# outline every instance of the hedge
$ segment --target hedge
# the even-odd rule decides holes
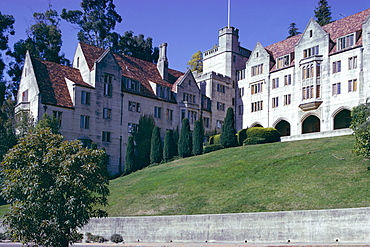
[[[203,152],[206,153],[207,153],[219,150],[225,148],[220,144],[213,144],[205,146],[204,145]]]
[[[247,132],[248,128],[244,129],[242,129],[237,132],[237,139],[240,146],[243,145],[244,140],[247,138]]]
[[[216,135],[214,135],[210,137],[209,143],[212,145],[213,144],[220,144],[220,134]]]
[[[246,131],[247,137],[242,144],[247,145],[260,144],[267,143],[276,142],[280,141],[280,133],[274,128],[273,128],[254,127],[250,128]]]

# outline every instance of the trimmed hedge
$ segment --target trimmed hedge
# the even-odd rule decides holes
[[[220,134],[216,135],[211,136],[209,142],[211,145],[216,144],[220,144]]]
[[[237,139],[240,146],[243,145],[244,140],[247,138],[247,132],[248,128],[244,129],[242,129],[237,132]]]
[[[280,141],[280,133],[274,128],[273,128],[254,127],[250,128],[246,131],[247,137],[242,144],[246,145],[250,145],[267,143],[276,142]]]
[[[213,144],[205,146],[204,145],[203,152],[206,153],[207,153],[219,150],[225,148],[220,144]]]

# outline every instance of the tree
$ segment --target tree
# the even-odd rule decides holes
[[[201,51],[197,51],[197,52],[193,54],[191,60],[188,61],[187,66],[188,64],[188,69],[192,70],[190,71],[195,71],[199,73],[203,72],[203,58],[202,53]]]
[[[135,163],[135,166],[134,171],[141,169],[144,167],[148,166],[150,163],[150,157],[151,141],[152,131],[155,125],[155,123],[154,119],[152,115],[144,115],[140,117],[138,127],[138,132],[134,134],[137,150],[137,159]]]
[[[351,123],[350,128],[354,131],[355,135],[355,142],[353,151],[357,154],[366,157],[370,157],[370,123],[369,119],[370,115],[370,103],[366,102],[357,106],[352,109],[351,114]]]
[[[296,28],[296,23],[291,23],[289,26],[289,32],[288,30],[289,36],[286,38],[289,38],[297,35],[301,33],[300,31],[299,33],[297,26]]]
[[[188,118],[184,118],[182,121],[181,131],[180,134],[178,146],[178,155],[184,158],[184,157],[188,157],[191,156],[192,150],[192,140],[191,136],[189,120]]]
[[[203,122],[201,120],[197,120],[194,125],[193,140],[193,153],[194,155],[198,155],[203,153],[204,132]]]
[[[109,192],[104,150],[84,149],[79,141],[63,141],[63,135],[53,134],[50,128],[40,128],[21,139],[19,143],[6,154],[1,170],[4,177],[4,184],[1,193],[11,206],[3,221],[7,228],[9,234],[24,243],[33,241],[36,245],[66,247],[75,241],[77,236],[77,230],[85,225],[91,217],[98,217],[107,216],[106,212],[98,209],[96,205],[106,205]]]
[[[124,174],[129,174],[134,171],[135,163],[135,155],[134,138],[133,136],[129,136],[127,145],[125,161]]]
[[[323,26],[330,23],[334,21],[331,16],[331,12],[330,8],[332,8],[328,5],[328,1],[326,0],[320,0],[318,1],[318,5],[317,8],[316,6],[314,11],[316,20],[320,26]]]
[[[7,99],[3,104],[0,104],[0,162],[2,161],[3,157],[7,152],[10,148],[11,148],[17,143],[17,139],[15,134],[14,125],[14,103],[9,100],[11,99]]]
[[[76,24],[79,28],[78,36],[78,40],[85,43],[103,48],[108,48],[110,44],[110,38],[112,34],[112,30],[114,30],[117,22],[119,23],[123,22],[121,16],[116,12],[115,7],[112,0],[82,0],[81,5],[80,5],[83,11],[77,10],[73,10],[68,11],[64,8],[62,11],[61,17],[72,24]]]
[[[153,163],[159,163],[162,161],[163,157],[163,145],[160,136],[160,129],[156,126],[153,128],[151,141],[150,158],[150,162]]]
[[[6,53],[14,59],[9,65],[9,69],[8,73],[11,78],[13,83],[9,86],[9,90],[14,97],[16,98],[26,53],[28,51],[33,57],[65,65],[70,65],[70,62],[61,51],[62,43],[62,34],[59,25],[60,19],[57,11],[49,9],[44,13],[34,13],[33,15],[35,23],[28,29],[28,38],[24,40],[22,39],[15,43],[13,47],[13,51],[9,51]]]
[[[16,123],[17,137],[20,138],[21,138],[31,133],[34,128],[35,123],[33,118],[29,112],[25,111],[20,111],[22,112],[17,113],[17,119]]]
[[[45,128],[50,128],[53,134],[60,134],[59,131],[59,127],[60,127],[58,122],[56,118],[55,117],[51,117],[46,113],[44,113],[42,117],[38,122],[35,127],[36,129]]]
[[[235,127],[235,121],[234,112],[232,107],[229,107],[223,124],[220,139],[220,144],[224,146],[226,148],[230,147],[234,147],[238,145]]]
[[[171,159],[177,154],[177,150],[176,149],[177,147],[175,143],[174,135],[174,131],[172,130],[167,130],[165,136],[164,141],[163,156],[163,160],[167,162],[167,161]]]

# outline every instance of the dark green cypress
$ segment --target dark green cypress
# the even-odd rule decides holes
[[[150,163],[150,157],[151,141],[152,131],[155,125],[155,122],[153,116],[149,115],[150,116],[146,115],[140,117],[138,127],[138,132],[134,134],[135,141],[137,149],[137,158],[135,164],[135,169],[133,170],[138,170],[149,165]]]
[[[188,118],[184,118],[182,121],[182,123],[180,135],[178,145],[178,155],[184,158],[184,157],[188,157],[191,156],[192,148],[192,144],[189,120]]]
[[[159,127],[155,126],[153,129],[151,141],[150,158],[150,162],[153,163],[159,163],[162,161],[163,155],[163,151],[162,142],[160,136],[160,131]]]
[[[166,161],[167,161],[173,158],[177,152],[177,150],[175,150],[175,141],[173,135],[173,130],[167,130],[166,134],[165,135],[164,141],[163,156],[163,160]]]
[[[314,11],[316,20],[320,26],[323,26],[330,23],[334,21],[331,16],[331,12],[330,7],[327,0],[319,0],[318,4],[318,8],[317,6]]]
[[[223,127],[222,125],[222,130],[220,138],[220,144],[224,146],[225,148],[238,146],[237,138],[236,134],[235,125],[235,121],[234,112],[232,107],[229,107],[227,111],[226,118],[225,116]]]
[[[127,145],[125,161],[124,173],[127,174],[129,174],[134,171],[135,163],[135,159],[134,144],[134,140],[133,136],[129,136]]]
[[[198,155],[203,153],[203,147],[204,135],[204,131],[203,124],[201,120],[197,120],[196,122],[195,120],[193,135],[193,153],[194,155]]]

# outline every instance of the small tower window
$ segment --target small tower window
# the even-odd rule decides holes
[[[310,39],[313,35],[313,31],[311,30],[310,29],[309,33]]]

